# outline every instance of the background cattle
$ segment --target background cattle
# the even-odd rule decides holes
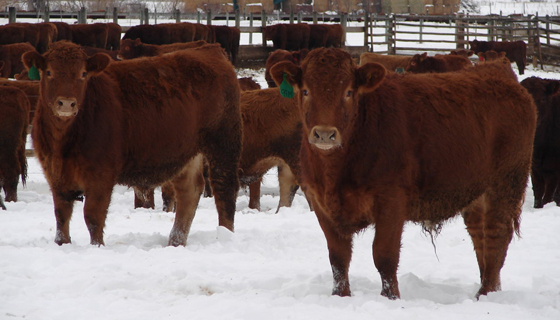
[[[426,52],[422,54],[416,54],[413,56],[406,69],[407,72],[418,73],[439,73],[457,71],[472,67],[472,63],[469,59],[459,55],[445,55],[427,56]]]
[[[297,51],[292,51],[292,52],[282,49],[278,49],[270,53],[266,61],[265,68],[265,79],[267,83],[269,88],[276,87],[276,85],[273,79],[270,74],[270,68],[275,64],[281,61],[289,61],[293,63],[298,65],[305,57],[309,51],[308,49],[304,49]]]
[[[29,111],[29,124],[31,124],[34,116],[36,106],[39,96],[39,81],[19,80],[15,81],[6,79],[0,79],[0,87],[4,87],[8,86],[17,88],[21,90],[26,96],[29,101],[30,108]]]
[[[57,36],[55,40],[55,41],[59,41],[63,40],[72,41],[72,31],[70,26],[68,23],[59,21],[53,21],[55,22],[50,22],[56,27],[57,31]]]
[[[104,245],[103,231],[113,188],[116,183],[130,186],[153,187],[171,179],[177,196],[177,211],[169,239],[169,245],[185,245],[194,214],[203,188],[202,159],[207,157],[210,167],[210,176],[220,225],[233,231],[236,197],[239,186],[237,171],[241,149],[241,118],[239,110],[239,89],[234,69],[223,55],[222,49],[212,46],[180,51],[160,56],[111,63],[107,55],[99,53],[89,58],[76,44],[57,41],[45,55],[27,52],[22,59],[27,67],[34,65],[41,71],[40,97],[32,131],[35,151],[52,191],[57,225],[55,242],[59,245],[70,242],[69,224],[74,201],[85,197],[84,214],[92,244]]]
[[[91,56],[97,53],[102,53],[106,54],[111,57],[112,60],[116,61],[120,60],[118,57],[119,53],[118,51],[110,50],[99,48],[87,46],[80,46],[81,49],[89,56]]]
[[[213,35],[216,43],[219,43],[226,52],[232,64],[235,64],[239,50],[240,36],[240,31],[237,27],[219,26],[209,26],[212,30]]]
[[[383,66],[373,63],[356,67],[349,53],[336,49],[314,49],[299,67],[289,62],[281,62],[272,68],[271,73],[278,84],[285,77],[294,88],[302,120],[302,139],[300,152],[301,182],[312,202],[319,222],[326,238],[334,281],[333,295],[350,296],[348,273],[354,234],[374,223],[376,231],[373,246],[373,258],[382,280],[382,295],[394,300],[400,296],[397,275],[403,228],[406,221],[421,223],[428,232],[438,232],[444,222],[461,212],[474,245],[480,272],[481,284],[477,297],[500,289],[500,273],[513,232],[519,232],[520,214],[530,168],[536,120],[536,111],[531,97],[517,81],[484,70],[490,66],[483,64],[463,71],[440,74],[413,74],[399,75],[388,73]]]
[[[503,41],[484,41],[472,40],[474,41],[469,41],[469,45],[476,55],[480,52],[485,52],[491,50],[498,52],[502,51],[506,53],[506,57],[512,62],[515,62],[518,68],[518,71],[520,75],[524,74],[525,67],[527,63],[526,60],[527,55],[526,50],[527,50],[527,46],[525,42],[521,40],[513,42]]]
[[[473,55],[474,55],[474,51],[472,50],[460,49],[456,49],[458,50],[451,50],[450,53],[452,55],[457,55],[462,56],[466,58],[468,58]]]
[[[531,175],[532,185],[534,196],[534,208],[542,208],[546,204],[554,201],[560,207],[560,97],[559,93],[560,87],[560,81],[535,77],[530,77],[520,82],[525,87],[533,97],[538,110],[538,119],[534,145],[533,157]]]
[[[107,45],[108,35],[108,28],[107,24],[101,23],[96,23],[94,24],[81,24],[69,25],[72,33],[72,42],[84,46],[95,47],[105,49]]]
[[[388,71],[395,72],[396,70],[400,70],[404,71],[408,66],[411,60],[412,60],[412,56],[385,55],[368,52],[365,52],[360,55],[360,65],[364,65],[368,63],[378,63],[384,66]]]
[[[0,186],[0,190],[4,189],[6,201],[17,201],[17,188],[20,177],[23,184],[25,185],[27,174],[27,162],[25,154],[25,149],[30,106],[26,95],[20,89],[10,86],[0,86]]]
[[[264,27],[263,30],[264,36],[266,40],[272,40],[274,49],[282,49],[292,51],[296,51],[302,49],[308,49],[309,45],[310,31],[310,27],[306,24],[300,23],[298,24],[278,24]]]
[[[122,33],[122,29],[120,25],[116,23],[106,23],[108,29],[107,30],[108,34],[107,37],[107,41],[105,49],[107,50],[118,51],[120,48],[120,44]]]
[[[4,67],[0,72],[0,76],[6,78],[13,78],[16,74],[21,72],[25,69],[21,60],[21,56],[28,51],[34,51],[35,47],[26,42],[27,43],[17,43],[4,45],[0,45],[0,62],[4,62]]]
[[[129,39],[140,39],[142,43],[162,45],[160,44],[170,44],[170,33],[169,29],[167,25],[159,24],[155,25],[139,25],[130,27],[125,33],[122,38],[122,40]]]
[[[136,40],[126,39],[122,40],[121,47],[117,55],[122,59],[132,59],[140,57],[148,57],[155,56],[179,50],[196,48],[207,44],[208,43],[202,40],[191,42],[181,43],[177,43],[160,45],[146,44],[142,43],[140,39],[134,39]]]

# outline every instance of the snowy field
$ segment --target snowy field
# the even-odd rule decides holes
[[[263,186],[260,212],[248,209],[248,195],[244,189],[239,192],[234,234],[219,227],[213,198],[201,198],[186,247],[166,247],[174,215],[162,211],[161,192],[156,192],[156,210],[133,209],[133,191],[123,186],[115,187],[105,230],[105,247],[89,246],[89,234],[83,220],[83,203],[76,201],[71,228],[72,244],[59,246],[54,243],[55,227],[52,196],[36,158],[29,158],[29,176],[27,186],[19,188],[19,203],[6,203],[8,211],[0,211],[0,319],[103,319],[107,320],[200,319],[249,320],[328,319],[406,319],[447,320],[498,319],[517,320],[560,319],[560,250],[556,247],[560,242],[560,208],[550,203],[543,209],[533,209],[532,191],[529,184],[521,222],[522,237],[512,240],[502,274],[502,291],[483,296],[478,302],[473,298],[479,287],[479,273],[471,241],[460,217],[450,221],[435,240],[435,249],[430,238],[417,225],[407,224],[403,236],[399,276],[401,299],[394,302],[380,296],[381,280],[372,260],[371,249],[374,232],[372,227],[355,236],[353,260],[350,269],[351,297],[331,296],[332,278],[325,239],[315,217],[302,194],[296,195],[293,206],[275,213],[279,198],[275,170],[266,175]],[[533,76],[560,79],[560,73],[538,71],[529,66],[523,78]],[[265,88],[266,84],[262,70],[238,70],[239,76],[252,76]]]

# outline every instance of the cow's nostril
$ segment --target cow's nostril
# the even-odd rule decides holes
[[[76,104],[74,101],[71,105],[72,108],[74,108]]]
[[[59,107],[63,106],[63,102],[59,100],[58,102],[58,106],[61,106]]]
[[[336,132],[334,132],[330,135],[329,139],[330,137],[330,140],[335,141],[336,137]]]
[[[320,139],[320,137],[317,131],[315,129],[314,133],[314,137],[317,139]]]

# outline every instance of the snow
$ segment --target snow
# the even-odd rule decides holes
[[[29,174],[27,187],[19,186],[19,201],[6,203],[8,211],[0,211],[0,319],[191,319],[266,320],[282,319],[427,319],[431,320],[492,319],[524,320],[529,319],[560,319],[560,250],[556,247],[560,242],[560,208],[550,203],[543,209],[533,209],[532,191],[529,183],[522,216],[521,237],[512,240],[502,273],[502,290],[476,300],[474,296],[480,286],[478,268],[471,241],[460,217],[449,221],[434,242],[417,225],[407,224],[403,235],[400,265],[398,275],[401,299],[392,301],[380,296],[381,282],[370,252],[375,229],[369,228],[355,236],[353,260],[349,271],[352,297],[331,296],[332,278],[325,238],[304,197],[298,192],[291,208],[283,208],[275,215],[279,198],[276,171],[272,169],[264,178],[260,212],[248,208],[248,191],[239,190],[234,234],[218,226],[213,198],[201,198],[186,247],[166,247],[174,215],[162,211],[161,192],[156,192],[156,210],[133,209],[133,191],[123,186],[115,187],[105,229],[105,247],[90,246],[88,232],[82,217],[83,203],[76,201],[71,228],[72,244],[59,246],[54,243],[56,227],[50,190],[36,158],[29,158]],[[560,74],[535,70],[531,66],[519,80],[532,76],[560,79]],[[266,88],[262,70],[239,70],[240,76],[252,75]]]

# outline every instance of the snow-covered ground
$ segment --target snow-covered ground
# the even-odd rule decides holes
[[[6,203],[8,211],[0,211],[0,319],[116,319],[213,319],[241,320],[286,319],[407,319],[452,320],[491,319],[523,320],[532,319],[560,319],[560,250],[556,247],[560,242],[560,208],[550,204],[539,210],[533,209],[532,191],[529,185],[521,223],[522,237],[512,240],[502,275],[502,291],[483,296],[478,302],[473,297],[479,287],[479,273],[471,241],[460,217],[449,222],[435,241],[435,247],[419,226],[409,224],[405,227],[399,273],[401,300],[392,301],[380,296],[381,282],[372,260],[371,249],[374,230],[370,228],[355,236],[354,253],[350,271],[352,297],[331,296],[332,280],[325,238],[303,195],[297,194],[292,208],[283,208],[275,215],[278,198],[277,182],[274,169],[265,176],[261,199],[262,213],[248,209],[248,194],[243,190],[239,192],[234,234],[217,226],[217,212],[212,198],[201,198],[186,247],[167,247],[167,238],[173,222],[173,214],[163,212],[160,192],[156,192],[156,210],[133,209],[133,191],[123,186],[115,187],[105,230],[106,247],[89,246],[89,234],[83,220],[83,203],[76,202],[71,228],[72,244],[59,246],[54,243],[55,221],[51,194],[37,160],[29,157],[29,176],[27,186],[19,188],[19,203]],[[560,74],[535,70],[530,67],[522,79],[531,76],[560,79]],[[262,70],[239,70],[239,76],[251,75],[265,88],[266,84]]]

